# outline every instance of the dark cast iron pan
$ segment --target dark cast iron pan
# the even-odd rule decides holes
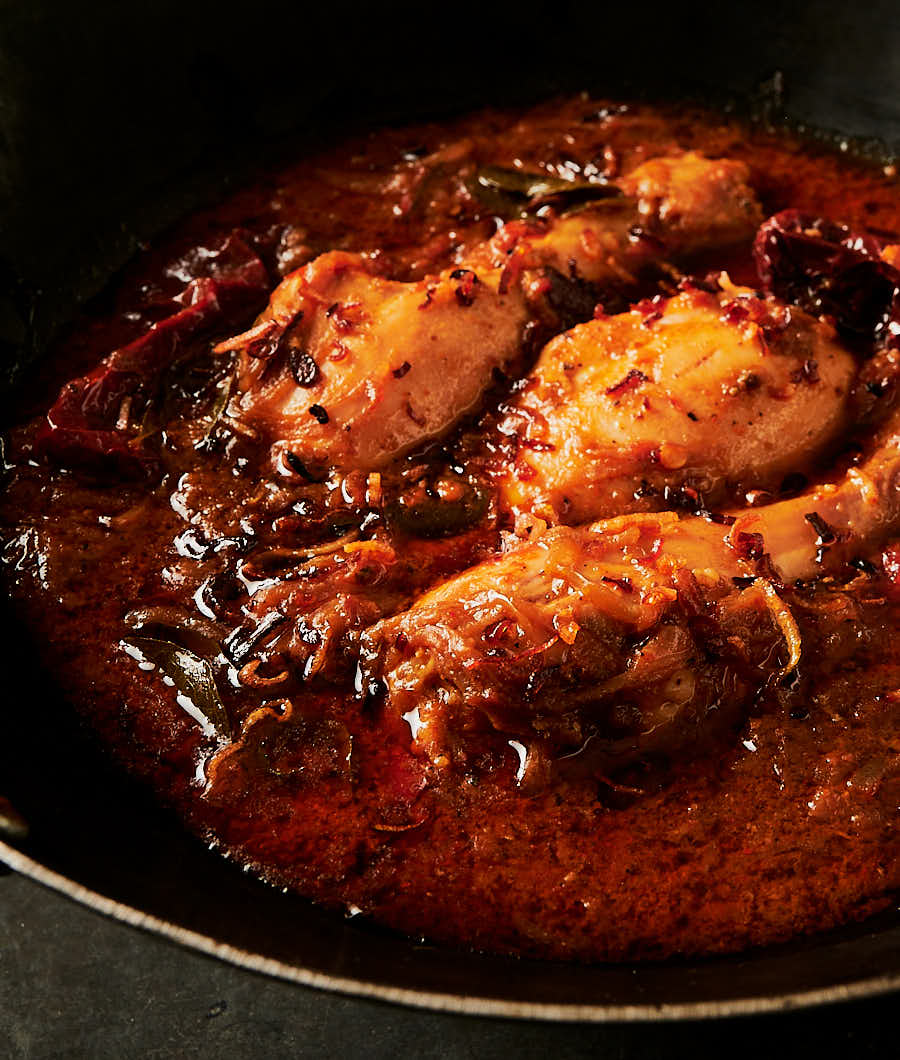
[[[0,302],[0,354],[8,383],[39,364],[55,329],[151,236],[217,189],[239,181],[286,142],[293,150],[377,122],[437,117],[486,103],[518,102],[581,89],[612,96],[701,97],[717,104],[747,106],[812,128],[854,137],[868,151],[900,150],[900,11],[893,2],[686,6],[543,4],[376,6],[277,4],[262,0],[238,9],[186,0],[139,4],[0,0],[0,168],[2,255]],[[259,883],[188,836],[143,790],[107,763],[66,706],[65,695],[35,663],[13,613],[1,627],[0,789],[30,826],[26,838],[8,830],[0,855],[9,865],[103,912],[248,967],[329,989],[451,1010],[548,1019],[651,1019],[747,1013],[881,992],[900,987],[900,918],[893,912],[859,925],[780,947],[727,958],[629,966],[572,966],[495,958],[425,945],[329,913]],[[16,416],[16,388],[7,384],[5,417]]]

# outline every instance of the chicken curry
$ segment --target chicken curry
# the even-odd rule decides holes
[[[496,952],[579,960],[650,958],[741,949],[860,918],[887,905],[900,887],[900,658],[895,651],[900,615],[900,198],[895,171],[831,146],[684,106],[614,105],[580,97],[516,113],[489,111],[443,123],[381,130],[279,168],[188,219],[136,259],[103,302],[72,325],[5,441],[2,568],[16,607],[79,710],[118,759],[179,811],[190,829],[270,882],[418,937]]]

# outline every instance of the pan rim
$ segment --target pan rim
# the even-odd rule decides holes
[[[363,999],[376,1000],[424,1010],[475,1016],[549,1022],[642,1023],[724,1018],[779,1013],[821,1005],[881,996],[900,989],[900,971],[865,977],[849,983],[783,992],[774,997],[756,996],[689,1002],[603,1004],[518,1001],[424,989],[418,990],[360,978],[336,975],[245,950],[169,920],[142,911],[81,884],[53,870],[0,839],[0,861],[19,874],[99,914],[123,924],[164,938],[185,948],[253,972],[306,987]]]

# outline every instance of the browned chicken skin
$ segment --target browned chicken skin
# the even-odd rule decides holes
[[[771,587],[729,543],[728,528],[696,518],[665,514],[625,516],[581,529],[555,527],[535,542],[472,569],[421,598],[409,611],[375,625],[362,639],[369,664],[386,682],[390,706],[408,721],[415,746],[438,766],[448,765],[464,745],[466,734],[491,727],[509,736],[540,740],[555,754],[578,749],[589,737],[606,770],[646,753],[671,753],[700,740],[711,717],[736,718],[746,698],[798,660],[792,619]]]
[[[759,535],[757,550],[770,557],[782,580],[787,583],[800,579],[809,579],[830,571],[880,545],[900,524],[900,406],[895,406],[873,437],[868,455],[836,482],[825,483],[797,497],[759,508],[736,513],[732,534]]]
[[[446,432],[476,405],[498,371],[512,370],[522,354],[524,325],[542,312],[535,304],[547,285],[546,270],[598,286],[630,284],[643,267],[667,254],[679,256],[749,237],[760,217],[744,165],[690,154],[651,161],[622,180],[623,195],[550,222],[512,222],[457,267],[410,284],[377,277],[367,257],[331,251],[291,274],[274,291],[268,307],[250,331],[220,345],[219,349],[240,349],[239,396],[232,402],[233,417],[274,445],[276,460],[289,450],[293,460],[311,468],[376,468],[423,442]]]
[[[637,491],[661,493],[663,486],[689,483],[708,497],[728,485],[775,488],[787,472],[803,470],[848,425],[848,397],[856,369],[853,357],[836,342],[833,330],[797,309],[755,297],[752,291],[729,286],[717,296],[694,288],[669,300],[655,300],[621,315],[589,321],[549,342],[500,428],[518,438],[518,459],[506,470],[501,487],[505,506],[514,512],[529,511],[550,522],[577,523],[634,509]]]
[[[644,229],[663,241],[668,252],[677,255],[688,255],[709,246],[727,246],[746,238],[748,231],[755,230],[762,219],[761,209],[749,184],[749,172],[744,164],[729,159],[710,160],[696,152],[688,152],[680,156],[657,157],[637,167],[619,183],[625,194],[636,198]]]
[[[454,269],[415,283],[398,283],[372,274],[369,262],[363,256],[331,251],[291,275],[277,287],[256,331],[257,337],[242,348],[238,410],[240,418],[274,442],[278,453],[287,448],[309,468],[377,468],[423,440],[444,433],[478,402],[495,369],[503,369],[520,355],[522,332],[528,316],[522,292],[499,293],[499,273]],[[287,353],[276,366],[269,362],[279,352]]]
[[[728,246],[749,238],[762,219],[762,211],[749,183],[749,171],[743,163],[728,160],[710,160],[694,151],[682,155],[657,158],[640,165],[617,182],[623,197],[603,200],[584,210],[558,218],[549,227],[518,222],[507,225],[484,247],[493,263],[500,264],[509,256],[522,267],[551,267],[566,275],[572,271],[601,288],[632,283],[649,262],[690,257],[698,252]]]

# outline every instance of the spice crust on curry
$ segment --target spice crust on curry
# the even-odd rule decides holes
[[[4,579],[43,653],[113,753],[179,811],[190,829],[272,882],[417,936],[478,949],[575,960],[652,958],[743,949],[860,918],[887,905],[900,887],[900,664],[895,647],[900,609],[900,204],[894,171],[695,108],[600,103],[581,97],[515,113],[487,111],[448,123],[379,131],[280,169],[185,222],[128,268],[105,314],[84,315],[59,345],[33,419],[9,429],[2,516]]]

